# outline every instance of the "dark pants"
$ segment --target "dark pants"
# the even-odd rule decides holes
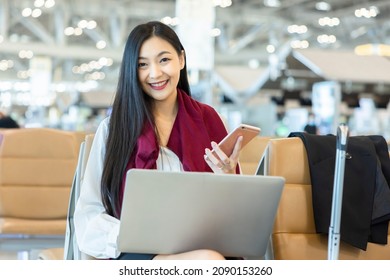
[[[133,253],[132,253],[121,253],[118,258],[115,259],[118,260],[151,260],[157,255],[153,254],[149,254]]]
[[[114,259],[117,260],[151,260],[157,255],[153,254],[149,254],[131,253],[121,253],[118,258]],[[226,257],[227,260],[243,260],[243,258],[239,257]]]

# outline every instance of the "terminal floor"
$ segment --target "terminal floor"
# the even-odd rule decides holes
[[[27,259],[33,260],[37,260],[38,254],[39,251],[34,251],[34,250],[29,253],[25,252],[9,251],[0,251],[0,261],[3,260],[29,260]]]

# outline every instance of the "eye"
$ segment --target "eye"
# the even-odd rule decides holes
[[[138,68],[144,68],[148,65],[147,64],[143,62],[139,62],[138,64]]]
[[[165,57],[166,58],[162,58],[160,61],[161,63],[165,63],[169,61],[170,61],[170,59]]]

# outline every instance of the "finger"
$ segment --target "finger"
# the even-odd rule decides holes
[[[220,162],[219,158],[215,157],[213,153],[212,154],[211,150],[206,148],[205,151],[208,161],[215,166],[220,169],[222,169],[223,165],[224,164]],[[207,160],[206,161],[207,163]]]
[[[231,156],[230,157],[234,159],[238,159],[240,151],[242,146],[243,136],[239,136],[236,142]]]
[[[222,171],[223,167],[222,165],[219,167],[213,163],[207,155],[204,155],[204,158],[207,164],[212,170],[215,173],[219,173],[224,172]]]
[[[228,156],[222,151],[217,143],[213,141],[212,143],[211,141],[212,148],[213,146],[214,154],[215,154],[217,159],[223,164],[226,165],[230,164],[230,160]]]

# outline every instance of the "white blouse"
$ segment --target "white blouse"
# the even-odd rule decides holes
[[[102,175],[104,158],[106,150],[106,141],[108,134],[109,118],[105,118],[100,124],[95,134],[88,161],[86,167],[83,181],[81,185],[80,196],[76,205],[74,216],[75,230],[77,242],[80,250],[81,251],[95,258],[117,258],[120,254],[117,248],[117,239],[119,231],[119,220],[107,214],[103,205],[101,198],[100,184]],[[165,147],[161,147],[159,156],[156,163],[159,170],[170,171],[183,171],[183,167],[177,155],[169,149]]]

